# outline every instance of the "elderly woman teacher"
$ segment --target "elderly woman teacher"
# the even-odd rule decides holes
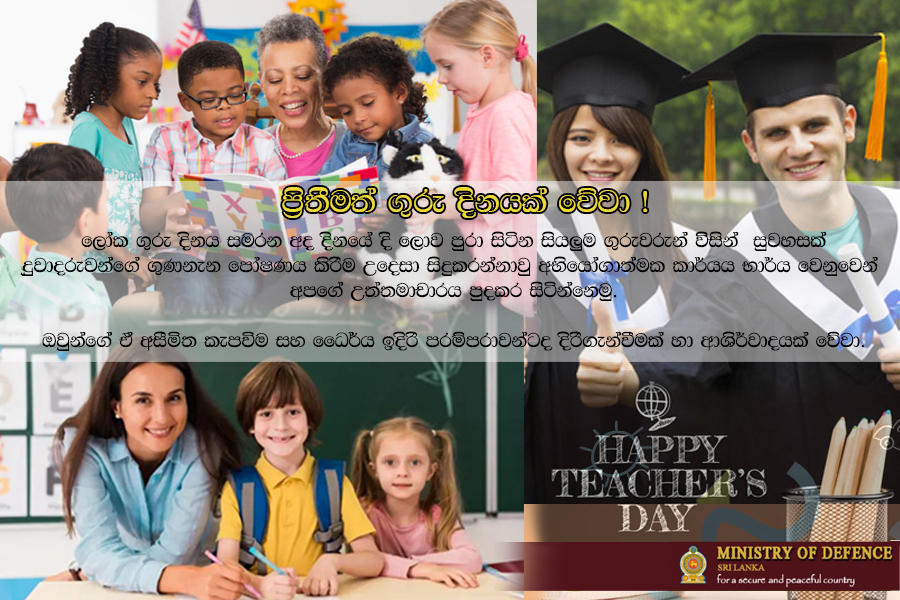
[[[288,177],[317,174],[330,156],[347,129],[343,122],[335,122],[325,114],[321,83],[321,77],[327,61],[327,54],[323,32],[311,18],[294,13],[278,15],[267,22],[259,32],[257,50],[260,69],[259,78],[265,97],[278,122],[267,130],[275,136],[276,148],[286,165]]]
[[[293,12],[274,17],[263,26],[258,35],[257,53],[260,67],[259,78],[264,95],[278,122],[266,130],[274,135],[277,149],[285,164],[288,177],[318,174],[348,129],[343,121],[336,121],[325,115],[322,85],[322,75],[328,58],[323,32],[311,18]],[[302,313],[312,312],[329,306],[328,302],[317,298],[291,302],[291,288],[299,284],[316,286],[334,284],[334,278],[328,274],[317,274],[309,267],[304,275],[294,273],[270,274],[266,277],[264,290],[256,303],[257,310],[264,313],[284,304]],[[367,227],[376,228],[383,224],[385,217],[372,215],[361,219]],[[380,208],[374,215],[382,215],[387,212]]]
[[[327,60],[327,55],[323,33],[311,18],[292,13],[272,18],[259,32],[257,52],[260,66],[259,78],[266,98],[278,122],[267,130],[275,139],[277,151],[285,165],[288,177],[317,174],[336,146],[337,142],[347,130],[343,122],[335,122],[325,114],[321,83],[321,75]],[[143,224],[148,231],[162,230],[175,237],[180,231],[198,235],[203,229],[198,225],[190,224],[183,197],[173,194],[160,203],[155,196],[148,197],[146,193],[141,207]]]
[[[62,478],[64,515],[70,535],[76,530],[81,538],[74,553],[80,567],[51,579],[88,579],[119,590],[149,593],[181,593],[207,600],[218,599],[233,600],[241,596],[247,578],[243,570],[223,565],[195,566],[207,562],[202,551],[212,546],[211,510],[228,470],[239,465],[238,437],[221,411],[209,400],[184,357],[171,349],[116,348],[103,366],[83,407],[60,427],[55,438],[54,453]]]

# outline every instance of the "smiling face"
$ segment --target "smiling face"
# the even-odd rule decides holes
[[[605,127],[595,120],[590,105],[583,105],[579,108],[567,134],[564,149],[565,162],[570,179],[577,184],[587,184],[602,188],[610,188],[622,192],[633,179],[641,161],[641,154],[636,148],[619,139]]]
[[[380,141],[390,129],[399,130],[404,124],[403,104],[408,94],[405,85],[400,85],[392,92],[370,75],[362,75],[358,77],[347,77],[334,84],[332,95],[335,103],[348,128],[355,134],[369,141]]]
[[[122,380],[120,387],[120,399],[113,402],[113,410],[122,421],[125,429],[127,445],[132,454],[138,462],[151,463],[162,460],[186,427],[188,419],[188,407],[185,392],[185,381],[182,372],[174,366],[160,363],[144,363],[131,370]]]
[[[260,68],[259,79],[269,105],[272,109],[276,119],[289,129],[301,130],[309,124],[313,124],[323,105],[320,82],[321,72],[316,60],[316,51],[314,43],[308,40],[289,42],[280,42],[267,45],[259,59]]]
[[[491,82],[492,71],[485,67],[485,57],[481,51],[463,48],[453,43],[451,39],[440,34],[432,32],[428,34],[425,44],[429,56],[438,68],[438,82],[446,87],[452,93],[467,104],[478,104],[484,96]]]
[[[198,103],[180,92],[178,96],[183,108],[192,112],[199,132],[218,146],[225,140],[232,136],[244,120],[247,108],[247,103],[231,105],[224,99],[220,102],[218,108],[206,110],[202,109]],[[245,89],[243,74],[235,68],[228,67],[202,70],[193,77],[186,93],[199,101],[209,98],[235,96],[235,102]]]
[[[277,408],[277,399],[273,398],[267,407],[257,411],[254,420],[254,425],[250,432],[265,452],[267,458],[275,461],[276,465],[302,461],[305,452],[304,445],[308,437],[309,429],[306,411],[299,401]]]
[[[426,448],[419,435],[407,432],[399,434],[383,434],[378,441],[378,450],[374,463],[368,463],[370,468],[387,496],[400,500],[417,499],[426,485],[438,468],[437,463],[431,462]]]
[[[162,67],[162,59],[160,54],[141,54],[135,58],[121,64],[119,68],[119,82],[113,95],[106,103],[124,117],[128,117],[137,120],[143,119],[151,109],[153,101],[157,99],[159,94],[159,83]]]
[[[801,200],[824,199],[838,189],[842,189],[845,178],[846,144],[855,139],[856,110],[851,106],[846,106],[841,113],[837,111],[834,96],[818,95],[801,99],[782,107],[761,108],[753,112],[753,137],[746,130],[741,135],[752,161],[760,165],[769,180],[775,185],[780,197]]]

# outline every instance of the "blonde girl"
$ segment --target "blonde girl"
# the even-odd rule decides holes
[[[464,181],[475,182],[476,191],[497,193],[524,192],[527,183],[537,180],[536,88],[536,63],[509,10],[497,0],[458,0],[447,5],[431,19],[422,34],[428,54],[438,68],[438,81],[469,106],[456,148],[465,163]],[[473,220],[457,221],[463,236],[473,234],[489,241],[492,233],[515,231],[524,235],[534,228],[533,219],[526,215],[493,214],[480,216]],[[517,260],[524,257],[521,250],[510,248],[494,248],[486,244],[473,250],[476,260]],[[481,275],[478,285],[511,287],[518,283],[523,290],[529,283],[510,273],[491,273]],[[417,215],[407,221],[412,232],[424,231],[436,218],[460,218],[454,211],[446,211],[441,215]],[[501,303],[519,313],[526,313],[525,300],[507,297]],[[513,81],[510,69],[512,61],[519,62],[523,83],[520,91]]]
[[[382,575],[401,578],[419,578],[442,582],[451,587],[477,587],[476,574],[481,571],[481,555],[465,533],[460,522],[461,503],[455,477],[453,440],[449,431],[433,429],[420,419],[413,417],[398,417],[381,423],[372,430],[359,433],[354,446],[351,478],[363,507],[376,530],[376,543],[386,559]]]

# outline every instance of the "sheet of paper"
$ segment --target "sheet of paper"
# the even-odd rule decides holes
[[[28,470],[27,435],[12,435],[2,434],[0,438],[0,517],[23,517],[28,515],[27,496]]]
[[[78,411],[89,395],[91,380],[91,355],[70,353],[62,360],[55,354],[33,354],[31,358],[32,382],[32,429],[35,434],[53,435],[64,420]]]
[[[30,458],[31,470],[30,501],[31,499],[30,516],[59,517],[63,516],[62,507],[62,487],[60,477],[52,462],[52,450],[53,436],[30,436],[31,447]]]
[[[178,600],[195,600],[195,597],[187,595],[180,594],[176,594],[174,597]],[[340,600],[340,597],[336,596],[318,596],[319,599],[324,600]],[[295,598],[305,598],[307,597],[301,594],[296,594]]]
[[[559,591],[553,592],[549,591],[541,592],[539,596],[540,600],[616,600],[620,599],[637,600],[672,600],[680,597],[674,592],[667,592],[659,591],[655,592],[643,591]]]

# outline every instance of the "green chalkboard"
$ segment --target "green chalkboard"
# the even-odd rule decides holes
[[[379,421],[400,415],[421,417],[436,428],[448,428],[457,440],[456,462],[458,478],[466,512],[483,512],[487,510],[486,419],[486,369],[483,363],[462,363],[442,381],[433,363],[310,363],[303,365],[320,389],[325,407],[325,417],[317,438],[321,443],[311,450],[319,457],[349,460],[355,435],[361,429],[370,429]],[[497,376],[498,404],[498,493],[498,511],[521,512],[523,504],[523,427],[521,362],[499,363]],[[256,363],[193,363],[198,377],[213,399],[237,428],[234,402],[239,381]],[[0,523],[34,523],[60,521],[54,517],[0,517]],[[0,435],[34,435],[34,417],[29,396],[28,427],[24,430],[0,430]],[[259,450],[253,439],[245,437],[242,450],[245,462],[254,462]],[[28,356],[35,352],[46,353],[46,349],[28,348]],[[31,390],[32,368],[28,366],[28,390]],[[94,377],[98,369],[95,363],[91,370]],[[28,471],[30,493],[31,467]]]
[[[451,430],[457,441],[457,473],[466,512],[482,512],[486,510],[486,433],[485,366],[481,363],[463,363],[455,374],[447,379],[447,396],[441,388],[426,382],[435,368],[431,363],[309,363],[303,365],[319,388],[325,409],[323,423],[317,435],[320,444],[311,450],[319,457],[349,460],[353,441],[358,431],[371,428],[380,421],[399,415],[420,417],[434,426]],[[521,511],[523,498],[522,462],[523,456],[521,363],[499,365],[499,481],[498,498],[500,511]],[[239,380],[255,365],[242,363],[195,364],[199,377],[214,400],[236,425],[234,401]],[[253,439],[245,438],[244,460],[253,461],[258,450]]]

